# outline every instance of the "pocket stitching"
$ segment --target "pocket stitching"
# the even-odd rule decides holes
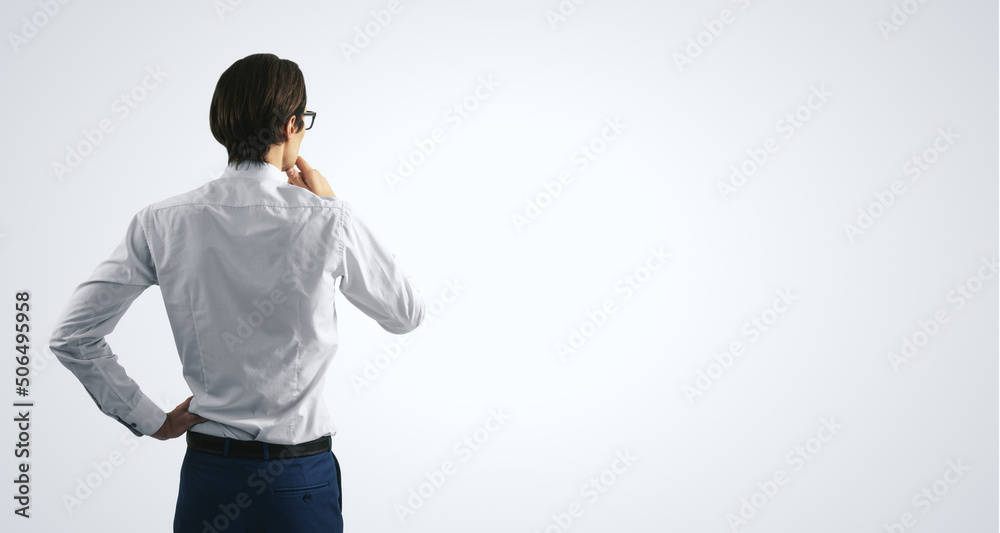
[[[321,483],[304,487],[285,488],[273,487],[273,493],[277,495],[299,494],[309,492],[317,492],[329,488],[330,484],[329,482],[323,482]]]

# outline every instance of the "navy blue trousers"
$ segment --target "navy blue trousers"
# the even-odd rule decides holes
[[[270,532],[293,533],[343,533],[340,470],[339,462],[332,451],[304,457],[259,459],[225,457],[195,450],[189,447],[182,463],[178,497],[174,519],[174,533],[261,533]]]

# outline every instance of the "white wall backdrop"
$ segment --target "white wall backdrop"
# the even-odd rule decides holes
[[[319,113],[299,152],[371,223],[404,263],[431,304],[431,321],[406,337],[392,336],[340,299],[342,344],[327,377],[326,399],[339,429],[333,446],[342,463],[346,531],[365,532],[984,532],[998,530],[998,5],[990,1],[598,0],[120,1],[16,0],[1,5],[4,193],[0,198],[0,322],[5,336],[3,454],[4,531],[170,531],[184,442],[136,438],[97,409],[77,380],[47,352],[47,336],[71,293],[116,246],[136,210],[216,178],[227,157],[208,129],[208,106],[220,73],[243,56],[266,51],[299,63],[307,81],[309,107]],[[153,286],[137,300],[108,341],[144,392],[168,410],[188,396],[159,291]],[[15,292],[31,291],[30,394],[15,393]],[[17,406],[30,400],[30,519],[17,516]]]

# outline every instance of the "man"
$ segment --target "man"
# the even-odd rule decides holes
[[[187,433],[188,448],[182,466],[173,530],[180,532],[280,531],[285,532],[342,531],[340,468],[330,442],[336,432],[323,401],[324,375],[338,345],[334,296],[337,280],[343,297],[392,333],[402,334],[417,328],[425,315],[423,299],[394,258],[348,204],[335,197],[327,180],[298,155],[299,147],[316,114],[307,110],[304,77],[295,62],[257,53],[235,62],[219,79],[210,107],[210,131],[228,151],[229,165],[221,177],[194,190],[145,207],[132,218],[123,242],[74,292],[51,337],[50,349],[78,378],[100,409],[137,434],[167,440]],[[150,400],[128,375],[104,340],[139,294],[151,285],[159,285],[187,382],[193,395],[167,414]]]

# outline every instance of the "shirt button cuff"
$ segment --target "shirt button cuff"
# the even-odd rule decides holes
[[[126,423],[140,432],[145,435],[152,435],[160,428],[167,417],[166,413],[151,400],[146,396],[140,392],[140,398],[128,415],[123,418]]]

